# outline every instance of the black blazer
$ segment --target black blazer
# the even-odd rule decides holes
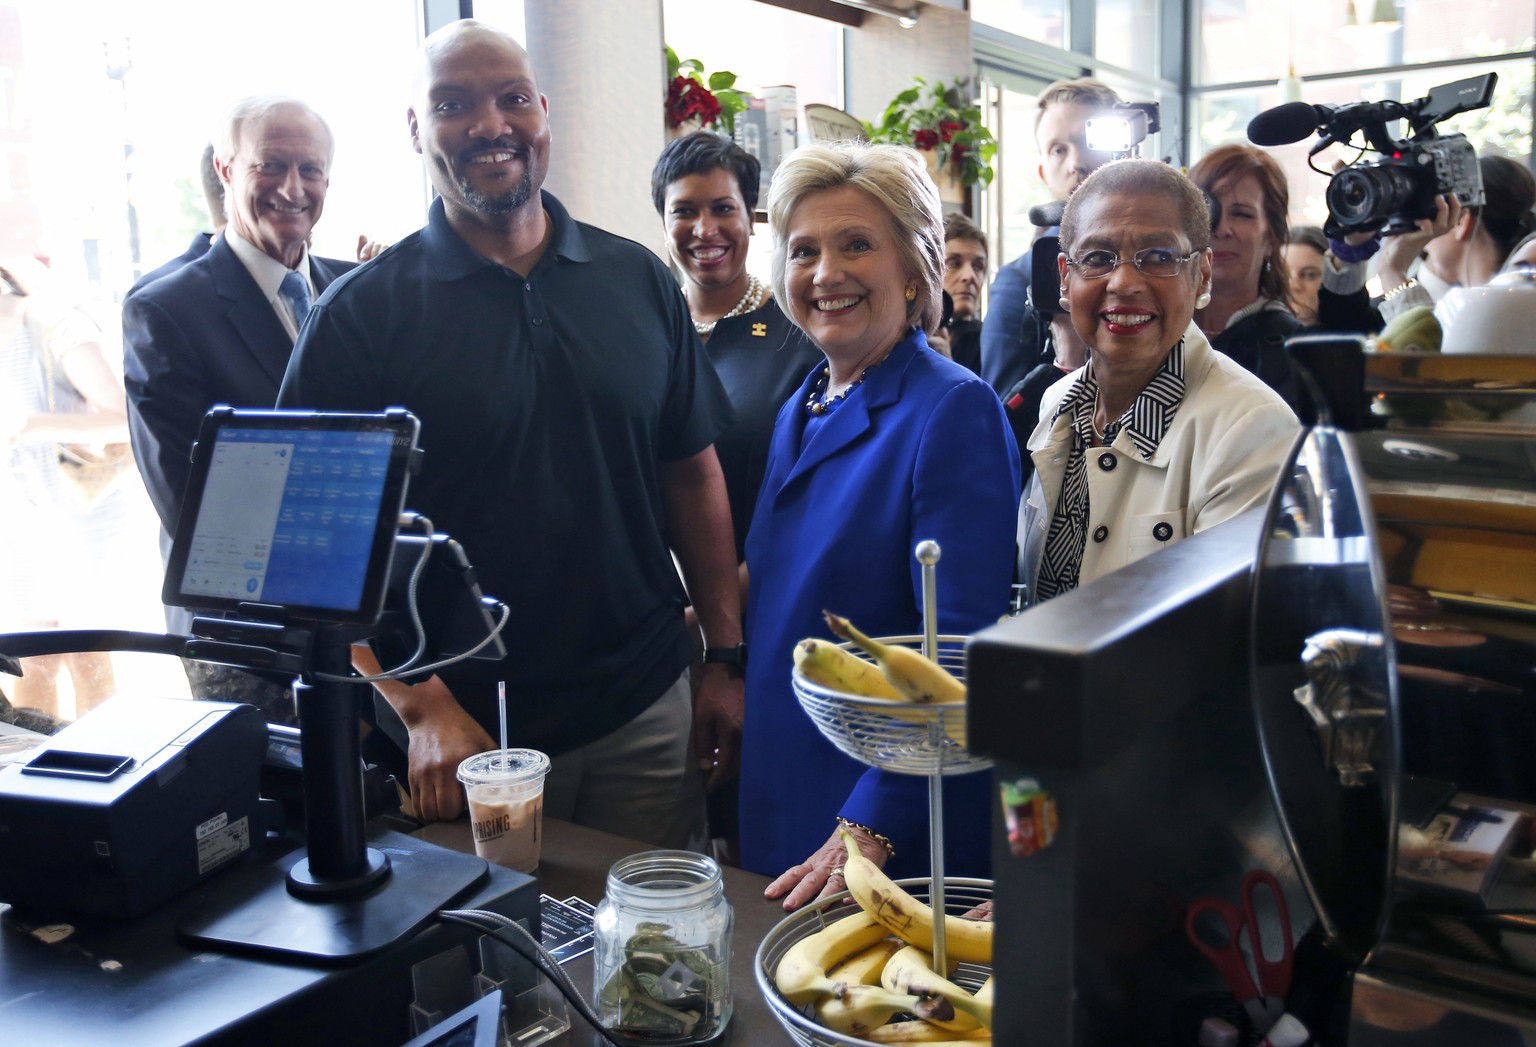
[[[123,304],[124,369],[131,441],[136,460],[166,536],[174,532],[189,471],[189,453],[203,415],[217,402],[243,407],[272,407],[294,346],[273,308],[221,233],[203,256],[130,294]],[[318,293],[358,263],[310,256],[311,273]]]
[[[216,234],[203,232],[196,235],[187,249],[181,254],[146,273],[135,282],[128,292],[128,296],[133,295],[149,284],[169,275],[206,254]]]

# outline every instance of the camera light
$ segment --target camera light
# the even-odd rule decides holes
[[[1096,152],[1128,153],[1147,137],[1148,129],[1148,115],[1142,110],[1090,118],[1086,123],[1086,137],[1088,148]]]

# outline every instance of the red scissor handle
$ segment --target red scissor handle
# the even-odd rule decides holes
[[[1243,954],[1241,940],[1245,925],[1244,914],[1231,904],[1219,899],[1207,897],[1198,899],[1190,905],[1186,918],[1185,927],[1187,938],[1210,960],[1240,1003],[1257,998],[1260,994],[1249,973]],[[1206,936],[1210,921],[1200,922],[1205,914],[1215,915],[1226,931],[1226,941],[1219,943],[1210,942]]]
[[[1288,910],[1278,880],[1265,869],[1253,869],[1246,874],[1243,881],[1243,908],[1249,935],[1249,945],[1262,994],[1267,998],[1283,999],[1289,994],[1293,970],[1293,940]],[[1278,959],[1269,959],[1260,934],[1260,921],[1254,898],[1262,886],[1270,895],[1282,935],[1282,949]]]

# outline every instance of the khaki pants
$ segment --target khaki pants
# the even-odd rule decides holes
[[[707,841],[704,800],[704,773],[697,767],[691,750],[692,703],[688,672],[636,718],[598,741],[552,758],[552,766],[545,783],[544,815],[642,841],[658,847],[703,851]]]

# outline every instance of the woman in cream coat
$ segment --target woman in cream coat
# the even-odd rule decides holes
[[[1265,502],[1298,432],[1297,420],[1280,397],[1243,368],[1212,348],[1191,321],[1210,287],[1209,218],[1202,196],[1181,172],[1151,160],[1124,160],[1107,165],[1088,178],[1071,198],[1062,222],[1062,304],[1091,350],[1089,363],[1056,383],[1042,401],[1041,421],[1028,442],[1037,471],[1021,509],[1020,566],[1031,604],[1058,595]]]

